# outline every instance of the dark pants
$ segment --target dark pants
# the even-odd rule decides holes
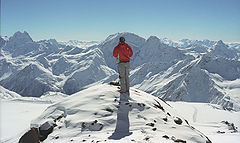
[[[125,92],[128,91],[129,91],[129,85],[130,87],[129,80],[129,70],[130,66],[129,62],[122,62],[118,63],[118,69],[120,81],[121,91]]]

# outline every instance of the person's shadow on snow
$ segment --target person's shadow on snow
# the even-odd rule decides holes
[[[117,119],[116,126],[115,130],[110,137],[107,138],[111,139],[118,140],[123,138],[132,134],[132,132],[129,132],[130,122],[129,124],[129,119],[128,115],[130,110],[131,110],[131,108],[128,103],[129,103],[128,98],[129,100],[129,93],[122,93],[120,94],[120,98],[119,107],[117,113]]]

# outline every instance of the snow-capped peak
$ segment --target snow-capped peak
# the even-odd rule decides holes
[[[219,46],[229,47],[225,44],[224,43],[222,40],[221,40],[217,41],[217,43],[213,46],[216,46],[221,47]]]
[[[48,40],[51,44],[56,45],[58,45],[58,41],[57,43],[56,39],[50,39]]]
[[[32,42],[33,42],[33,41],[29,34],[25,31],[23,33],[19,31],[17,32],[11,37],[10,38],[9,40],[11,41],[20,42],[18,43],[26,42],[24,43]]]
[[[159,44],[160,40],[157,36],[150,36],[147,40],[147,42],[158,42]]]

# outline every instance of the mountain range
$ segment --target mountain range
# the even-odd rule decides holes
[[[92,41],[88,42],[71,41],[69,42],[58,42],[54,39],[34,41],[27,32],[16,32],[12,37],[0,37],[1,48],[0,59],[0,86],[23,96],[32,97],[39,97],[49,92],[60,92],[64,94],[70,95],[82,90],[87,86],[98,83],[104,83],[118,79],[117,67],[116,60],[112,55],[113,48],[117,45],[120,36],[124,36],[128,44],[132,47],[134,54],[131,60],[130,83],[132,87],[136,88],[168,101],[185,101],[211,103],[218,104],[226,109],[233,110],[240,110],[240,100],[238,96],[240,92],[240,52],[238,43],[230,43],[226,44],[221,40],[217,41],[203,40],[194,40],[184,39],[176,42],[165,38],[160,39],[155,36],[151,36],[147,39],[141,37],[133,33],[117,33],[109,36],[101,42]]]

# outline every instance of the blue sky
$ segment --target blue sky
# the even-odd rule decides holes
[[[152,35],[158,36],[160,38],[166,37],[173,40],[177,40],[185,38],[203,40],[203,39],[218,40],[222,40],[226,42],[231,42],[240,41],[240,0],[1,0],[1,35],[11,36],[17,31],[27,31],[31,36],[35,40],[54,38],[60,41],[66,41],[71,39],[84,40],[104,40],[108,35],[120,32],[131,32],[143,37],[147,38]]]

